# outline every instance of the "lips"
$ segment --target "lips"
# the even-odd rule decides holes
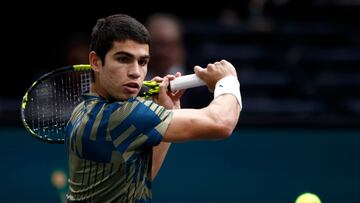
[[[129,82],[125,84],[124,85],[125,88],[128,92],[133,93],[137,93],[140,88],[140,85],[138,83],[134,82]]]
[[[124,85],[132,88],[139,88],[140,87],[138,83],[134,82],[128,82],[130,83],[127,83]]]

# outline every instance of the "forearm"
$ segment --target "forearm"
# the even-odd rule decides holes
[[[211,140],[222,139],[228,137],[236,126],[239,116],[240,108],[238,103],[236,99],[233,95],[229,94],[223,94],[214,99],[208,107],[201,109],[189,109],[173,110],[173,118],[167,130],[163,141],[170,142],[180,142],[192,140],[204,140],[213,139]]]
[[[154,180],[164,161],[168,151],[171,144],[166,142],[162,142],[157,146],[153,147],[152,164],[152,180]]]
[[[219,96],[213,100],[207,108],[209,112],[209,116],[212,117],[212,120],[218,123],[218,124],[227,128],[230,134],[233,131],[237,124],[240,114],[241,108],[236,97],[230,94],[224,94],[220,96]]]
[[[198,140],[221,139],[230,136],[238,121],[242,105],[240,90],[240,84],[237,78],[236,70],[228,61],[223,60],[212,64],[208,64],[206,69],[196,66],[195,66],[194,70],[197,76],[205,82],[210,90],[214,90],[214,100],[206,108],[200,109],[187,109],[173,110],[173,117],[164,136],[163,142],[179,142],[193,140]]]

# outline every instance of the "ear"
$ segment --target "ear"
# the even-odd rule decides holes
[[[101,60],[97,55],[96,52],[92,51],[89,54],[89,60],[92,70],[96,72],[99,72],[99,70],[101,66],[102,65]]]

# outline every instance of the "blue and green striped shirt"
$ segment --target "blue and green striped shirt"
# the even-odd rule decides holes
[[[96,95],[88,94],[84,96],[84,101],[76,107],[67,126],[65,139],[69,162],[69,192],[67,197],[69,202],[75,201],[98,202],[151,202],[151,175],[152,147],[160,143],[172,117],[172,112],[167,110],[151,101],[136,97],[123,102],[110,102]]]

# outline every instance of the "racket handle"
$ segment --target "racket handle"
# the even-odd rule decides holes
[[[186,75],[179,77],[174,80],[170,81],[170,86],[169,86],[171,91],[174,91],[183,89],[187,89],[200,86],[204,86],[205,84],[201,79],[196,76],[196,74],[189,74],[191,75]]]

